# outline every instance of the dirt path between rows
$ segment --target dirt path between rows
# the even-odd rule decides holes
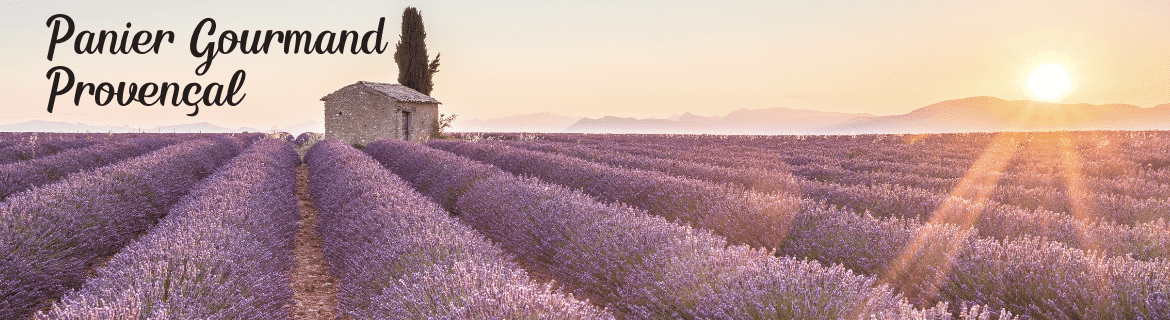
[[[322,247],[322,240],[315,230],[318,220],[318,215],[309,193],[307,165],[302,164],[297,169],[297,194],[301,216],[295,242],[294,257],[296,265],[291,276],[292,286],[294,291],[292,308],[293,318],[297,320],[320,319],[335,320],[335,310],[337,303],[338,284],[335,278],[329,272],[328,264],[323,260]]]

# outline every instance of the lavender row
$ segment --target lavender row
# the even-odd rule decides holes
[[[1028,157],[1049,165],[1059,164],[1059,159],[1031,157],[1036,154],[1050,154],[1060,151],[1062,142],[1076,149],[1086,161],[1091,163],[1114,164],[1120,162],[1135,162],[1152,165],[1153,169],[1164,168],[1166,163],[1152,163],[1170,159],[1164,151],[1170,145],[1167,133],[1155,131],[1135,132],[1130,131],[1118,132],[1093,131],[1089,132],[982,133],[968,134],[817,136],[720,136],[698,135],[593,135],[571,134],[541,134],[537,138],[565,142],[658,143],[679,147],[716,146],[749,149],[785,155],[792,158],[792,162],[801,162],[810,157],[852,158],[861,161],[887,162],[891,165],[943,164],[947,167],[969,167],[996,139],[1013,138]],[[1011,165],[1034,166],[1034,161],[1020,161]],[[955,178],[962,175],[962,171],[952,171]],[[860,153],[866,157],[854,157]],[[505,139],[516,138],[500,136]]]
[[[791,219],[802,207],[801,198],[791,194],[758,193],[730,184],[719,185],[697,180],[676,177],[652,171],[622,169],[598,164],[579,159],[484,143],[468,143],[440,140],[428,142],[431,147],[452,152],[459,155],[494,165],[506,171],[523,176],[533,176],[549,182],[566,186],[609,202],[628,204],[674,221],[692,224],[698,228],[711,230],[736,242],[757,247],[776,248],[784,241]]]
[[[957,134],[928,136],[929,143],[904,143],[899,139],[885,139],[880,135],[842,139],[838,137],[810,137],[806,139],[779,137],[721,138],[706,136],[570,135],[574,137],[595,138],[582,140],[588,145],[626,152],[650,152],[653,156],[698,161],[728,167],[747,167],[777,171],[791,170],[795,174],[812,180],[831,181],[849,184],[903,184],[947,193],[958,184],[973,160],[954,163],[938,162],[946,158],[922,156],[937,153],[931,151],[959,146],[973,157],[980,155],[994,139],[990,136],[976,143]],[[1095,132],[1070,134],[1035,134],[1021,137],[1019,155],[1013,160],[1004,160],[1009,169],[1000,179],[999,188],[991,195],[994,199],[1030,208],[1043,208],[1067,213],[1075,210],[1069,200],[1092,204],[1094,213],[1107,213],[1118,222],[1127,223],[1151,221],[1167,216],[1170,206],[1164,199],[1170,190],[1170,184],[1144,177],[1151,172],[1170,173],[1170,170],[1133,170],[1137,162],[1120,167],[1092,168],[1116,159],[1115,151],[1100,151],[1110,145],[1128,144],[1127,139],[1142,146],[1139,150],[1156,150],[1165,144],[1153,137],[1121,138],[1122,143],[1101,138]],[[1067,177],[1060,167],[1070,164],[1090,168],[1082,171],[1107,171],[1107,178],[1081,174]],[[912,174],[906,172],[915,161],[929,170]],[[1070,191],[1065,181],[1071,177],[1079,187]],[[1022,166],[1031,169],[1022,171],[1010,168]],[[1080,155],[1078,159],[1065,159],[1069,155]],[[1151,162],[1147,159],[1145,165],[1166,165]],[[1100,161],[1087,161],[1083,158],[1104,159]],[[1037,136],[1048,140],[1030,141]],[[891,152],[898,157],[882,157]],[[634,150],[625,150],[632,142]],[[949,178],[936,178],[940,173]],[[556,139],[559,135],[544,135]]]
[[[770,197],[732,188],[702,187],[700,182],[643,171],[608,167],[582,160],[488,144],[433,141],[429,145],[493,164],[513,173],[533,176],[580,190],[597,197],[645,209],[652,213],[708,228],[737,242],[776,248],[780,254],[811,258],[828,263],[840,263],[864,274],[881,275],[923,306],[939,299],[957,303],[972,301],[1027,314],[1053,315],[1061,313],[1131,315],[1150,314],[1147,298],[1165,288],[1165,284],[1151,283],[1148,279],[1170,275],[1167,262],[1146,263],[1128,257],[1104,258],[1051,241],[1038,241],[1033,238],[1015,241],[1001,241],[977,237],[967,224],[929,223],[896,219],[877,219],[801,201],[795,203],[783,197]],[[1021,246],[1040,246],[1070,259],[1043,262],[1058,270],[1096,270],[1109,277],[1102,291],[1132,299],[1125,304],[1103,307],[1083,301],[1102,294],[1076,285],[1082,279],[1056,272],[1032,275],[1027,286],[1010,296],[1000,296],[1001,288],[983,285],[1011,279],[1003,273],[987,273],[985,268],[976,268],[989,263],[1003,265],[1035,263],[1044,256],[1023,254],[1011,255],[1003,253],[1022,252]],[[971,214],[960,210],[945,210],[936,217],[939,221],[959,223]],[[1034,309],[1033,305],[1054,298],[1048,288],[1059,288],[1058,294],[1069,299]],[[919,276],[938,271],[937,277],[897,277],[901,275]],[[973,205],[947,205],[948,208],[978,208]],[[741,225],[751,231],[730,229]],[[949,257],[944,265],[938,258]],[[958,203],[968,200],[953,198]],[[986,254],[962,255],[969,252]],[[958,269],[950,274],[950,266]]]
[[[1108,255],[1121,256],[1129,255],[1138,260],[1170,259],[1170,222],[1161,219],[1143,223],[1127,224],[1076,216],[1039,209],[1026,209],[989,200],[969,199],[896,185],[876,185],[872,186],[846,185],[807,181],[801,184],[804,195],[832,205],[838,205],[848,209],[888,217],[908,217],[924,220],[940,215],[973,217],[971,224],[978,236],[1000,239],[1027,237],[1036,237],[1066,244],[1076,248],[1098,251]]]
[[[942,179],[932,186],[945,191],[955,186],[973,162],[997,137],[989,135],[980,139],[969,139],[967,134],[949,134],[925,137],[876,135],[845,137],[729,137],[707,136],[583,135],[568,135],[588,144],[640,144],[657,148],[682,149],[705,153],[742,153],[765,155],[773,161],[793,165],[793,171],[804,165],[834,163],[855,172],[913,172],[915,178],[928,180]],[[1076,154],[1085,174],[1079,178],[1099,193],[1119,193],[1142,199],[1166,193],[1151,193],[1149,189],[1111,181],[1116,176],[1143,177],[1142,187],[1153,185],[1164,191],[1170,189],[1170,170],[1155,170],[1169,163],[1164,159],[1159,160],[1157,150],[1165,150],[1165,143],[1157,139],[1162,136],[1145,137],[1146,132],[1119,134],[1081,133],[1060,133],[1008,134],[1019,146],[1017,159],[1006,164],[1009,173],[1002,183],[1029,188],[1042,187],[1059,188],[1064,180],[1054,178],[1065,160],[1057,155]],[[539,138],[563,141],[568,140],[562,135],[543,135]],[[962,154],[960,160],[947,158],[952,154]],[[1147,153],[1139,156],[1122,155],[1134,152]],[[1141,146],[1116,148],[1118,144]],[[1046,179],[1033,179],[1044,174]]]
[[[320,133],[310,132],[304,132],[297,136],[293,142],[294,145],[299,155],[303,158],[309,149],[316,143],[324,139],[324,135]]]
[[[2,149],[0,149],[0,165],[13,163],[56,154],[67,150],[87,147],[97,143],[91,140],[68,140],[66,141],[52,141],[40,143],[28,144],[20,144]]]
[[[430,141],[429,146],[493,165],[519,175],[530,176],[578,190],[602,200],[629,205],[668,219],[713,231],[736,243],[776,249],[799,256],[808,257],[831,263],[841,263],[853,270],[868,274],[879,272],[891,260],[887,253],[899,251],[921,222],[910,220],[889,219],[881,220],[828,207],[787,194],[750,191],[731,184],[720,184],[668,175],[655,171],[613,167],[576,158],[485,143],[466,143],[446,141]],[[848,229],[850,233],[832,238],[805,239],[806,229]],[[858,246],[835,249],[835,240],[844,237],[853,240],[863,240],[872,246]],[[817,226],[834,221],[834,226]]]
[[[988,197],[996,201],[1031,209],[1047,210],[1071,214],[1086,213],[1094,214],[1092,218],[1127,224],[1142,223],[1170,217],[1170,202],[1165,198],[1170,192],[1170,186],[1159,184],[1154,181],[1135,177],[1123,176],[1107,179],[1087,177],[1070,180],[1078,186],[1070,191],[1065,185],[1066,174],[1044,175],[1017,173],[1003,175]],[[856,172],[843,169],[831,163],[820,163],[792,167],[792,173],[811,180],[830,181],[844,184],[861,185],[893,184],[925,189],[930,192],[945,195],[960,183],[962,179],[940,179],[896,172]],[[1046,186],[1027,186],[1007,180],[1038,181],[1055,178],[1060,180],[1061,188]],[[752,155],[738,154],[736,158],[752,158]]]
[[[741,245],[728,245],[726,238],[666,220],[623,205],[607,205],[572,189],[514,176],[487,165],[421,145],[391,140],[382,140],[370,144],[366,151],[428,196],[443,205],[534,268],[543,269],[578,294],[599,299],[629,318],[716,318],[729,319],[774,318],[819,319],[855,318],[873,315],[882,318],[950,318],[945,303],[930,309],[916,310],[885,286],[875,285],[876,279],[855,274],[841,266],[824,267],[819,263],[775,256],[770,252]]]
[[[121,160],[138,156],[157,150],[173,143],[172,141],[146,138],[142,138],[110,143],[103,143],[84,148],[70,150],[54,155],[16,163],[0,166],[0,201],[11,195],[23,190],[61,179],[72,173],[108,165]]]
[[[318,141],[323,140],[323,134],[314,132],[304,132],[295,137],[295,138],[292,142],[294,145],[299,147],[308,144],[314,143]]]
[[[560,319],[613,319],[612,315],[589,304],[555,292],[535,282],[499,248],[420,194],[368,156],[336,139],[328,139],[315,144],[306,157],[311,173],[310,185],[320,216],[319,230],[324,240],[323,251],[333,273],[341,280],[339,314],[361,319],[519,319],[523,318]]]
[[[38,319],[154,318],[192,319],[291,319],[291,311],[287,307],[292,298],[289,274],[293,266],[292,251],[299,213],[295,193],[295,170],[300,161],[290,145],[284,141],[266,139],[257,142],[193,188],[174,208],[139,240],[115,255],[106,267],[102,268],[78,290],[69,293],[49,310],[36,315]]]
[[[946,223],[913,224],[893,219],[878,220],[840,213],[830,209],[810,211],[795,218],[787,243],[779,252],[796,256],[809,257],[825,262],[869,266],[873,273],[919,304],[935,301],[967,301],[1010,310],[1015,313],[1037,318],[1108,319],[1153,318],[1170,312],[1165,295],[1170,289],[1170,265],[1165,259],[1142,261],[1129,256],[1106,256],[1093,251],[1073,248],[1061,243],[1031,236],[1000,240],[978,236],[972,228]]]
[[[1084,147],[1085,133],[1077,135],[1067,134],[1038,138],[1030,136],[996,138],[996,143],[1013,145],[1013,156],[1002,160],[1006,174],[1001,177],[999,183],[1001,189],[991,196],[1005,202],[1017,199],[1039,199],[1039,201],[1020,202],[1021,206],[1032,208],[1043,207],[1050,210],[1069,211],[1067,198],[1088,199],[1099,204],[1103,212],[1134,207],[1170,194],[1170,183],[1150,173],[1159,171],[1147,170],[1138,162],[1153,161],[1144,157],[1140,159],[1118,160],[1115,153]],[[674,149],[687,149],[718,154],[731,154],[737,157],[758,158],[772,163],[786,162],[794,173],[800,173],[812,179],[821,179],[871,173],[898,173],[893,177],[883,176],[876,179],[868,179],[868,183],[899,183],[948,192],[961,182],[972,162],[947,163],[936,157],[915,165],[910,157],[889,158],[882,160],[872,158],[883,151],[912,149],[901,145],[880,144],[848,146],[827,146],[810,149],[797,147],[784,150],[757,148],[730,143],[716,144],[707,143],[699,145],[669,145]],[[981,144],[972,144],[970,154],[979,155],[988,147]],[[1068,188],[1070,178],[1080,185],[1078,189]],[[1161,202],[1162,213],[1170,212],[1170,205]],[[839,155],[841,149],[854,151],[846,155]],[[820,166],[836,170],[824,171]],[[1156,141],[1139,141],[1148,144]],[[833,172],[842,170],[848,173]]]
[[[1018,173],[1002,175],[995,189],[988,194],[989,199],[1026,208],[1048,210],[1073,214],[1079,211],[1094,213],[1094,218],[1129,224],[1152,221],[1170,216],[1170,203],[1164,199],[1170,189],[1153,181],[1134,177],[1120,177],[1108,179],[1085,177],[1076,181],[1079,188],[1075,190],[1064,190],[1048,186],[1030,187],[1008,180],[1037,181],[1054,178],[1063,180],[1067,178],[1062,174],[1044,175]],[[843,169],[831,163],[819,163],[792,167],[794,174],[814,180],[829,181],[857,185],[894,184],[922,188],[935,193],[946,194],[963,180],[956,178],[944,179],[920,176],[898,172],[856,172]],[[752,158],[752,155],[738,155],[742,158]]]
[[[947,193],[958,184],[972,162],[947,163],[936,157],[929,157],[918,166],[929,170],[917,172],[909,162],[917,162],[915,155],[930,154],[930,149],[943,149],[956,145],[974,146],[968,153],[979,156],[990,142],[971,143],[961,140],[932,142],[929,149],[922,150],[913,146],[922,144],[887,143],[880,137],[870,140],[859,137],[854,139],[807,139],[830,142],[821,144],[793,143],[785,149],[759,147],[757,141],[777,140],[772,137],[753,139],[719,139],[698,136],[654,137],[633,135],[619,140],[614,139],[593,141],[584,144],[627,152],[649,152],[654,156],[703,162],[728,167],[746,167],[776,171],[788,171],[811,180],[830,181],[851,184],[902,184]],[[1079,133],[1074,135],[1064,134],[1044,140],[1015,142],[1029,147],[1017,147],[1019,155],[1004,161],[1009,173],[1000,177],[999,187],[990,195],[993,199],[1030,208],[1042,208],[1068,213],[1078,210],[1070,200],[1090,204],[1094,213],[1110,213],[1106,216],[1120,223],[1146,222],[1170,215],[1170,204],[1165,199],[1170,192],[1170,185],[1148,177],[1150,172],[1170,173],[1170,170],[1134,170],[1136,163],[1121,166],[1102,164],[1115,161],[1112,157],[1086,162],[1084,158],[1104,158],[1090,155],[1102,148],[1085,148],[1086,143],[1109,144],[1087,136],[1095,133]],[[1105,177],[1080,174],[1059,168],[1066,165],[1084,167],[1079,171],[1106,172]],[[1142,150],[1157,149],[1158,140],[1142,139],[1134,142],[1143,144]],[[873,160],[891,152],[901,157]],[[1066,186],[1075,184],[1079,186],[1072,190]],[[951,140],[958,135],[945,135]],[[1070,135],[1076,140],[1070,140],[1064,135]],[[906,149],[917,153],[905,154]],[[1070,177],[1074,183],[1065,183]],[[1115,152],[1103,152],[1111,156]]]
[[[92,171],[71,176],[67,179],[12,196],[0,205],[0,318],[15,318],[43,306],[47,300],[61,296],[67,289],[79,286],[85,278],[85,273],[98,258],[114,254],[138,234],[147,229],[198,182],[240,151],[234,143],[221,138],[192,141],[164,148],[153,153]]]
[[[267,135],[263,133],[232,133],[230,134],[220,134],[223,136],[235,142],[240,149],[245,149],[255,142],[260,140],[266,137]]]
[[[265,138],[271,139],[275,139],[285,141],[290,143],[294,142],[295,137],[289,133],[285,132],[273,132],[265,134]]]
[[[944,184],[946,189],[940,190],[937,179],[893,172],[852,172],[830,163],[813,163],[790,166],[772,153],[737,153],[719,149],[708,152],[702,152],[674,149],[666,150],[648,146],[624,145],[618,146],[606,144],[592,145],[586,144],[589,148],[614,150],[624,153],[673,160],[685,160],[689,162],[698,162],[717,166],[759,171],[784,172],[789,169],[794,175],[809,180],[868,186],[889,184],[916,187],[926,186],[925,192],[936,193],[935,197],[945,198],[954,186],[950,181]],[[1055,210],[1062,213],[1083,215],[1086,220],[1103,220],[1124,224],[1137,224],[1170,218],[1170,202],[1165,196],[1142,199],[1122,195],[1088,192],[1095,188],[1117,191],[1115,188],[1099,187],[1091,184],[1093,180],[1085,180],[1084,187],[1076,192],[1066,192],[1053,189],[1026,189],[1017,185],[999,185],[987,195],[998,203],[1007,203],[1041,211]],[[910,190],[916,194],[921,194],[925,191]]]
[[[662,172],[681,177],[743,186],[756,191],[789,194],[795,192],[826,204],[839,206],[852,211],[871,213],[880,217],[892,217],[923,221],[937,214],[978,217],[972,224],[979,236],[1004,239],[1028,236],[1040,237],[1068,244],[1078,248],[1095,250],[1118,256],[1130,255],[1139,260],[1170,257],[1170,225],[1165,220],[1133,225],[1106,222],[1082,221],[1070,215],[1041,210],[1028,210],[992,201],[975,201],[956,199],[952,196],[909,187],[894,185],[845,185],[797,179],[785,174],[750,168],[725,168],[675,159],[664,159],[606,151],[585,146],[560,143],[520,142],[500,142],[510,146],[559,154],[626,168]],[[619,200],[651,210],[657,201],[669,201],[661,198],[647,198],[638,194],[637,190],[596,191],[611,196],[632,193],[636,196]],[[566,164],[562,167],[591,168],[583,165]],[[782,183],[761,183],[756,181],[778,181]],[[686,194],[665,192],[664,196]],[[623,174],[644,175],[635,171]],[[559,169],[552,172],[568,173]],[[554,161],[543,164],[548,165],[558,163]]]
[[[756,168],[732,168],[715,166],[678,159],[655,158],[634,154],[607,151],[601,148],[593,148],[587,145],[560,143],[551,143],[535,141],[521,142],[501,141],[500,144],[535,151],[555,153],[620,167],[664,172],[668,174],[702,180],[724,182],[739,185],[749,189],[777,193],[800,194],[800,180],[785,172]]]
[[[802,228],[817,228],[816,224],[826,220],[848,221],[837,227],[854,226],[849,236],[865,238],[871,235],[858,230],[874,229],[891,237],[865,242],[874,244],[875,248],[856,247],[847,253],[838,251],[825,255],[789,249],[795,253],[832,263],[842,263],[851,269],[870,274],[882,269],[889,259],[881,254],[900,250],[901,246],[888,244],[903,244],[920,222],[912,220],[888,219],[884,221],[831,208],[784,193],[753,192],[732,184],[718,184],[647,170],[653,162],[642,163],[639,169],[618,168],[575,158],[485,143],[467,143],[448,141],[430,141],[429,146],[493,165],[515,174],[534,177],[571,188],[609,202],[626,204],[669,219],[713,231],[737,243],[776,249],[791,247],[796,243],[824,243],[832,239],[804,239],[799,236]],[[656,169],[672,169],[678,162],[673,162]],[[683,168],[699,168],[695,166],[679,165]],[[687,176],[680,169],[676,174]]]

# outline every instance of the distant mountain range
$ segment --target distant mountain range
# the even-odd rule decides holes
[[[1022,100],[1012,101],[991,97],[972,97],[945,101],[921,108],[903,115],[887,116],[858,119],[823,128],[822,133],[831,134],[896,133],[923,133],[1076,130],[1170,130],[1170,103],[1147,108],[1124,104],[1065,104]]]
[[[583,118],[579,117],[561,116],[548,113],[537,113],[535,114],[519,115],[501,118],[484,120],[479,119],[463,120],[457,119],[452,125],[451,131],[466,132],[539,132],[552,133],[561,132]]]
[[[862,119],[873,118],[872,114],[827,112],[784,108],[777,108],[763,109],[739,109],[721,117],[705,117],[688,113],[669,119],[642,119],[611,117],[605,117],[598,119],[582,119],[568,128],[563,132],[578,133],[635,133],[692,134],[702,133],[709,134],[815,134],[824,128]]]
[[[870,114],[855,114],[779,108],[768,109],[740,109],[721,117],[707,117],[686,113],[665,119],[639,119],[608,116],[597,119],[556,115],[549,113],[539,113],[484,120],[479,119],[456,121],[451,130],[459,132],[560,132],[583,133],[707,133],[730,134],[804,134],[823,127],[847,122],[854,119],[872,117]]]
[[[315,120],[296,124],[282,128],[281,131],[289,133],[296,136],[304,132],[313,132],[324,133],[325,129],[324,122],[320,120]]]
[[[537,132],[702,134],[858,134],[879,133],[932,133],[1072,130],[1170,130],[1170,103],[1147,108],[1124,104],[1066,104],[1021,100],[1013,101],[983,96],[939,102],[902,115],[878,116],[862,113],[827,112],[784,108],[740,109],[723,116],[708,117],[685,113],[665,119],[639,119],[608,116],[595,119],[540,113],[485,120],[479,119],[456,121],[450,131],[465,132]],[[245,127],[233,129],[205,123],[137,128],[126,126],[94,126],[78,123],[37,121],[0,125],[0,132],[202,132],[208,133],[269,131]],[[324,132],[324,121],[315,120],[277,129],[295,135],[305,132]]]
[[[1170,103],[1148,108],[1122,104],[1065,104],[1022,100],[1012,101],[991,97],[972,97],[945,101],[918,109],[903,115],[880,116],[780,108],[758,109],[740,109],[722,117],[704,117],[687,113],[670,119],[642,119],[611,117],[579,120],[564,131],[575,133],[659,133],[682,134],[856,134],[879,133],[947,133],[970,132],[1078,130],[1170,130]]]

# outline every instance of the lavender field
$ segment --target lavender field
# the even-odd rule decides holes
[[[0,319],[1138,319],[1170,319],[1170,132],[1090,132],[821,136],[606,135],[590,134],[461,134],[423,144],[384,139],[359,148],[313,134],[55,134],[0,133]],[[304,269],[320,271],[308,287]]]

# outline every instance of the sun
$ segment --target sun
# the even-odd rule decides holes
[[[1054,63],[1048,63],[1037,68],[1029,75],[1028,86],[1035,98],[1046,101],[1055,101],[1066,93],[1069,89],[1071,80],[1069,74],[1065,68],[1058,64]]]

